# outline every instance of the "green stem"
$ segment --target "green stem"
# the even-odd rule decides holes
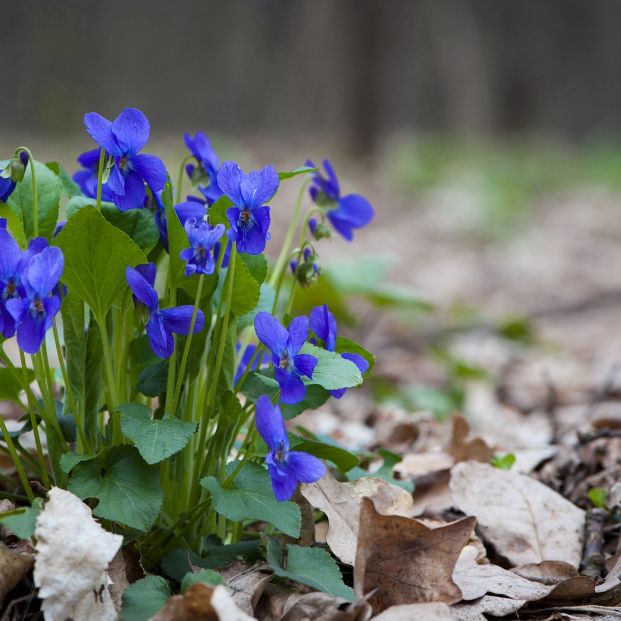
[[[177,376],[177,384],[174,393],[172,414],[176,415],[180,395],[191,344],[192,338],[200,304],[204,278],[204,274],[200,274],[195,301],[188,335],[186,341],[179,372]]]
[[[22,151],[28,154],[31,174],[32,191],[33,199],[32,197],[33,220],[33,229],[34,237],[39,237],[39,230],[38,209],[37,192],[36,175],[33,156],[31,151],[27,148],[22,146],[17,149],[18,152]]]
[[[273,287],[286,267],[286,263],[295,234],[301,212],[305,192],[312,179],[306,179],[301,186],[290,223],[289,227],[286,233],[281,250],[270,278],[269,284]]]
[[[115,380],[112,355],[107,327],[105,318],[95,317],[101,332],[104,359],[104,370],[107,387],[107,403],[109,415],[109,422],[112,434],[112,440],[114,445],[122,443],[122,435],[117,420],[118,415],[117,408],[118,404],[115,384]]]
[[[175,196],[177,202],[180,202],[181,198],[181,193],[183,182],[185,169],[185,165],[192,159],[194,159],[192,155],[189,155],[184,158],[181,163],[179,171],[178,180]]]
[[[101,147],[100,153],[98,169],[97,193],[96,196],[96,208],[100,213],[101,209],[102,185],[104,168],[106,156],[105,149]]]
[[[65,363],[57,327],[55,320],[53,326],[53,333],[57,354],[65,388],[66,397],[69,402],[70,407],[76,423],[76,427],[81,445],[87,453],[91,452],[90,444],[86,436],[84,426],[84,421],[81,417],[81,413],[78,409],[74,400]]]
[[[32,503],[35,497],[25,472],[21,459],[17,453],[15,446],[7,428],[4,420],[2,416],[0,416],[0,426],[3,437],[6,443],[12,460],[14,464],[23,488],[30,502]]]
[[[26,391],[28,403],[28,408],[29,416],[33,432],[37,454],[37,459],[42,480],[45,486],[49,488],[50,486],[49,476],[48,474],[39,433],[38,424],[33,403],[29,395],[30,391]],[[22,381],[24,386],[29,385],[28,371],[27,370],[25,355],[23,351],[19,348],[20,359],[22,370]]]

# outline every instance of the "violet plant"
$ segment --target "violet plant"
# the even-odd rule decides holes
[[[215,534],[226,545],[241,541],[247,522],[264,521],[269,532],[299,536],[301,519],[299,506],[291,501],[299,482],[311,483],[326,474],[325,458],[338,468],[346,461],[352,468],[352,455],[333,445],[288,434],[284,421],[360,385],[374,357],[354,341],[338,337],[335,317],[324,304],[305,316],[292,316],[296,295],[322,278],[315,244],[333,229],[348,240],[374,217],[368,200],[356,194],[342,196],[334,168],[325,161],[326,178],[311,164],[280,174],[270,165],[247,174],[232,160],[221,164],[206,134],[184,135],[190,154],[182,161],[174,190],[162,159],[141,153],[151,134],[149,122],[141,111],[128,107],[112,122],[93,112],[85,115],[85,128],[98,146],[76,158],[82,167],[71,179],[57,163],[38,163],[23,146],[0,169],[0,372],[0,391],[24,410],[24,427],[11,434],[0,416],[4,445],[15,465],[25,497],[31,504],[42,487],[62,486],[88,502],[105,526],[135,542],[146,567],[153,566],[172,550],[181,548],[202,555]],[[289,226],[273,266],[266,257],[272,214],[290,212]],[[280,184],[302,182],[296,205],[277,204]],[[34,455],[22,446],[21,436],[31,430],[37,447]],[[184,200],[184,183],[195,194]]]

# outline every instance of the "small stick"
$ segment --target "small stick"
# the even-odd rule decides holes
[[[608,512],[600,508],[592,508],[587,511],[585,522],[585,541],[581,566],[581,573],[596,580],[602,576],[604,569],[604,557],[603,553],[604,537],[603,535],[604,525]]]

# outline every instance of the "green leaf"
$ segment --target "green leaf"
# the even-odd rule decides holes
[[[587,494],[590,501],[594,507],[602,509],[606,508],[606,504],[608,493],[606,489],[600,487],[596,487],[590,489]]]
[[[196,430],[196,424],[192,422],[187,422],[171,416],[167,416],[161,419],[152,419],[152,408],[136,403],[128,403],[117,406],[121,414],[121,429],[124,435],[133,441],[144,460],[149,464],[155,464],[177,453],[185,447]]]
[[[33,536],[35,531],[36,520],[41,509],[42,503],[42,498],[35,498],[31,507],[21,507],[11,511],[0,514],[0,523],[11,530],[19,539],[26,539]]]
[[[493,456],[490,460],[491,465],[500,469],[506,470],[510,470],[515,463],[516,457],[513,453],[509,453],[504,455],[497,455]]]
[[[328,593],[336,597],[340,597],[350,602],[354,600],[354,593],[352,589],[344,584],[342,576],[337,564],[330,554],[324,549],[317,547],[306,547],[288,544],[286,566],[282,567],[281,550],[280,543],[275,538],[270,538],[267,547],[267,560],[276,575],[285,578],[308,585],[320,591]]]
[[[186,574],[181,582],[180,589],[183,594],[190,586],[197,583],[203,583],[211,586],[224,585],[227,583],[220,574],[212,569],[201,569],[198,573],[189,572]]]
[[[228,488],[224,488],[217,479],[211,476],[201,480],[201,485],[211,493],[215,510],[222,515],[231,520],[236,522],[248,520],[259,521],[265,521],[273,525],[284,533],[293,537],[299,537],[301,524],[301,516],[299,506],[290,501],[279,502],[275,499],[269,475],[265,469],[255,464],[249,462],[244,464]],[[227,465],[226,472],[229,477],[237,465],[237,461]]]
[[[223,194],[209,209],[209,221],[210,225],[214,226],[218,224],[223,224],[228,230],[230,224],[226,215],[226,211],[234,205],[231,200]]]
[[[139,392],[146,396],[153,397],[161,396],[165,393],[167,385],[167,379],[168,365],[167,361],[159,360],[156,363],[150,364],[141,370],[138,376],[137,388]]]
[[[23,389],[21,380],[22,374],[21,368],[16,369],[19,376],[15,377],[11,369],[5,368],[0,368],[0,401],[11,401],[18,404],[20,403],[19,395]],[[31,370],[27,370],[27,375],[31,383],[34,379],[34,372]]]
[[[149,575],[144,578],[132,584],[123,591],[122,598],[121,621],[147,621],[162,609],[168,599],[172,594],[166,580],[159,576]]]
[[[11,234],[21,248],[25,248],[27,244],[26,236],[25,234],[23,225],[19,216],[7,205],[1,202],[0,203],[0,218],[3,218],[7,220],[7,229]]]
[[[314,370],[310,383],[319,385],[328,390],[335,390],[341,388],[347,388],[361,385],[363,380],[359,370],[354,363],[341,357],[338,353],[328,351],[315,346],[307,342],[302,348],[301,353],[313,355],[319,360]]]
[[[179,278],[183,276],[185,269],[185,263],[180,257],[181,251],[189,247],[189,241],[186,233],[173,206],[172,187],[168,182],[162,194],[162,201],[164,205],[166,216],[169,247],[170,267],[172,282],[175,286]]]
[[[251,311],[257,306],[260,296],[260,287],[259,283],[253,276],[243,260],[235,260],[235,267],[231,305],[232,312],[238,317],[240,317]],[[225,279],[223,279],[225,289],[228,286]]]
[[[141,531],[148,531],[155,521],[162,505],[163,493],[160,484],[159,467],[147,465],[134,447],[124,445],[106,449],[94,459],[74,466],[69,482],[68,489],[82,499],[89,498],[96,498],[100,501],[93,512],[95,516],[117,522]]]
[[[17,184],[7,203],[19,218],[23,226],[26,238],[34,238],[34,222],[32,180],[32,166],[34,166],[36,179],[38,220],[39,227],[38,235],[51,239],[57,225],[59,210],[59,203],[63,188],[61,180],[45,165],[37,161],[31,161],[27,167],[23,180]]]
[[[295,177],[299,175],[307,174],[317,172],[318,168],[314,167],[305,166],[299,167],[290,171],[278,172],[279,179],[282,181]]]
[[[71,292],[82,298],[94,312],[98,320],[102,321],[111,306],[116,303],[120,303],[124,294],[129,292],[125,277],[125,267],[146,263],[146,257],[137,245],[124,233],[112,225],[93,207],[87,206],[80,210],[69,220],[54,242],[64,252],[65,267],[62,279]]]
[[[259,284],[264,283],[268,270],[268,265],[266,257],[262,254],[256,255],[252,255],[245,253],[240,253],[238,256],[244,263],[252,275]]]
[[[69,292],[63,301],[61,309],[67,365],[67,373],[71,391],[76,398],[82,401],[85,387],[86,345],[85,314],[84,302],[75,294]]]
[[[80,196],[82,193],[80,188],[68,174],[63,166],[58,162],[47,162],[46,165],[60,180],[62,184],[63,192],[69,197]]]
[[[238,321],[238,327],[243,328],[252,325],[257,314],[262,311],[271,312],[273,307],[275,296],[275,290],[269,285],[264,283],[260,285],[259,301],[256,306],[249,312],[240,317]]]
[[[322,459],[332,462],[341,472],[346,473],[358,465],[359,461],[358,457],[352,453],[338,446],[314,440],[303,438],[294,434],[289,434],[291,449],[308,453]]]
[[[336,342],[336,353],[350,353],[357,354],[366,360],[369,365],[369,368],[364,375],[365,376],[369,375],[375,366],[375,356],[370,352],[351,339],[344,337],[338,336]]]
[[[63,454],[60,458],[60,467],[62,471],[68,474],[72,471],[74,467],[80,463],[91,460],[96,458],[96,456],[86,455],[69,452]]]
[[[112,204],[104,204],[102,207],[102,213],[108,222],[125,233],[147,254],[156,246],[159,240],[159,231],[153,215],[149,210],[140,208],[127,211],[120,211],[117,207]]]

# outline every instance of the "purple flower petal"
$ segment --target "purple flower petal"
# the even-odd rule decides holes
[[[135,108],[125,108],[119,115],[111,125],[111,129],[117,142],[123,153],[132,156],[136,155],[145,145],[148,141],[150,133],[150,124],[144,113]]]
[[[22,255],[21,251],[17,243],[8,231],[4,228],[0,228],[0,281],[9,279],[15,275],[19,267]]]
[[[257,430],[269,448],[275,451],[282,449],[280,448],[288,449],[289,444],[284,420],[278,406],[274,406],[266,395],[262,395],[256,402],[256,408],[255,421]]]
[[[292,451],[288,453],[287,464],[290,470],[300,482],[307,483],[311,483],[320,479],[326,475],[326,468],[323,462],[316,457],[307,453],[298,451]]]
[[[297,488],[298,482],[294,474],[289,471],[286,467],[284,468],[274,465],[268,464],[268,471],[272,480],[272,486],[275,498],[280,502],[289,500]]]
[[[254,325],[256,334],[260,341],[276,356],[281,357],[285,350],[289,336],[287,331],[269,312],[261,311],[255,316]]]
[[[172,333],[166,328],[159,313],[153,313],[146,325],[146,332],[153,350],[155,354],[161,358],[168,358],[173,353],[174,347],[174,342]]]
[[[223,163],[218,172],[217,177],[218,184],[222,191],[232,200],[235,205],[241,205],[243,201],[241,193],[241,184],[243,177],[243,172],[238,165],[238,164],[232,161],[228,161]]]
[[[281,402],[288,404],[295,404],[303,401],[306,395],[306,387],[301,379],[294,373],[281,375],[275,372],[275,377],[278,379],[277,375],[281,377],[282,381],[279,380],[281,391]],[[276,371],[281,370],[277,368]]]
[[[307,377],[311,378],[314,370],[319,360],[314,356],[306,354],[300,354],[295,356],[293,360],[295,369],[298,374],[307,376]]]
[[[146,192],[143,180],[136,172],[130,172],[125,178],[125,195],[113,195],[113,203],[122,211],[138,208],[142,208],[146,196]]]
[[[271,166],[267,166],[259,171],[255,171],[243,176],[240,186],[242,199],[245,205],[249,207],[261,207],[274,196],[279,186],[279,179],[275,169]]]
[[[341,353],[341,357],[352,362],[356,365],[361,373],[362,374],[366,373],[369,368],[369,364],[367,360],[358,354],[352,353]]]
[[[324,342],[326,350],[331,351],[335,351],[337,332],[337,325],[334,316],[329,310],[327,305],[323,305],[312,308],[310,315],[310,325],[317,337]]]
[[[61,250],[56,247],[46,247],[39,253],[32,257],[26,269],[23,277],[24,283],[29,292],[33,292],[38,296],[42,298],[49,296],[52,291],[58,284],[64,268],[64,258]]]
[[[158,309],[159,303],[157,293],[148,278],[151,274],[147,274],[147,277],[137,269],[128,266],[125,272],[126,280],[136,299],[146,306],[152,314]],[[143,269],[146,266],[138,266]]]
[[[140,154],[133,157],[133,162],[136,170],[153,192],[157,192],[163,189],[167,179],[167,171],[161,159],[153,155],[144,154]]]
[[[289,335],[287,345],[287,351],[290,356],[295,356],[300,350],[308,338],[309,324],[309,319],[305,316],[299,316],[293,318],[290,323],[288,329]]]
[[[177,334],[186,335],[189,333],[193,309],[193,305],[183,305],[173,308],[165,309],[159,312],[166,329]],[[200,332],[204,326],[204,313],[199,309],[196,319],[193,333]]]
[[[105,151],[113,156],[121,156],[122,150],[117,141],[112,130],[112,123],[97,113],[91,112],[84,115],[84,122],[86,130],[96,143],[103,147]]]

